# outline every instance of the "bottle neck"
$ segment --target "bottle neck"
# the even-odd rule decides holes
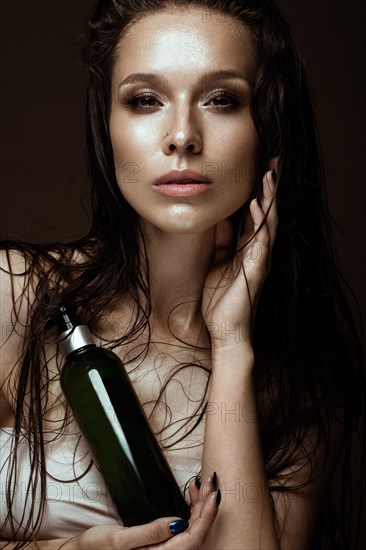
[[[92,337],[90,331],[86,325],[79,325],[73,329],[63,332],[60,336],[59,342],[62,350],[66,356],[83,348],[88,347],[96,347],[95,343],[92,341]]]

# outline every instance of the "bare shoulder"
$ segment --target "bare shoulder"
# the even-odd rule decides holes
[[[8,296],[9,298],[13,295],[17,296],[22,293],[22,282],[24,282],[28,268],[25,256],[21,251],[14,249],[8,250],[2,249],[0,252],[0,257],[1,297],[5,300]]]
[[[1,326],[0,356],[0,426],[11,426],[13,422],[13,412],[9,402],[9,398],[6,383],[12,371],[16,365],[21,349],[24,333],[28,308],[27,301],[27,293],[31,292],[29,281],[29,267],[26,261],[25,255],[19,251],[14,249],[10,250],[0,249],[0,328]]]
[[[13,327],[17,326],[20,331],[26,321],[27,305],[27,294],[32,291],[32,287],[29,283],[29,267],[24,254],[17,250],[1,250],[0,279],[0,295],[1,337],[1,367],[3,367],[5,349],[6,351],[9,346],[9,342],[12,338]]]
[[[36,299],[37,287],[41,277],[47,277],[50,281],[57,271],[57,264],[52,265],[52,259],[58,261],[60,253],[55,249],[48,250],[46,254],[38,254],[36,247],[33,254],[30,246],[26,251],[17,248],[0,250],[0,311],[1,331],[0,354],[0,389],[1,389],[10,372],[16,364],[22,351],[22,347],[29,320],[29,314]],[[81,263],[85,259],[81,251],[65,248],[70,263]]]
[[[44,247],[40,248],[26,243],[10,249],[2,248],[0,242],[0,327],[1,331],[0,342],[0,426],[11,427],[14,423],[14,397],[19,373],[18,369],[25,351],[26,333],[29,329],[30,313],[39,297],[39,291],[41,286],[49,288],[57,277],[59,283],[63,284],[63,274],[59,266],[69,264],[82,264],[88,256],[79,249],[72,248],[67,245]]]

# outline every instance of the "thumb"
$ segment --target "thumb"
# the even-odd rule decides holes
[[[150,523],[139,526],[130,527],[126,531],[126,548],[131,548],[144,547],[163,542],[184,531],[189,527],[188,521],[180,518],[160,518]]]

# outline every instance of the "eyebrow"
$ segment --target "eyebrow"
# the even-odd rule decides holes
[[[198,85],[209,85],[221,80],[230,79],[234,78],[244,80],[249,86],[249,81],[247,75],[241,71],[233,70],[221,70],[217,71],[205,72],[198,80]],[[118,89],[124,86],[132,84],[136,84],[144,82],[149,82],[154,85],[159,86],[163,85],[168,86],[168,80],[164,77],[156,73],[134,73],[131,74],[118,84]]]

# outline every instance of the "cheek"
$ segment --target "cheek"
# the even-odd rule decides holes
[[[128,132],[122,132],[112,125],[110,127],[110,136],[112,145],[116,178],[122,193],[126,185],[138,183],[140,169],[138,153],[138,141],[135,136]]]
[[[220,180],[223,185],[232,184],[232,190],[236,196],[242,197],[251,192],[253,186],[255,182],[257,172],[258,156],[259,149],[258,144],[258,140],[256,132],[251,128],[241,126],[230,133],[221,142],[225,144],[217,158],[221,159],[220,168]]]
[[[228,123],[220,125],[212,135],[212,144],[217,158],[228,165],[233,163],[240,164],[241,177],[245,179],[250,178],[256,166],[258,158],[258,147],[259,143],[257,133],[255,129],[254,124],[249,114],[244,114],[241,120],[232,118]]]
[[[153,117],[141,117],[132,119],[128,116],[120,116],[117,114],[111,117],[109,128],[112,146],[116,156],[124,156],[127,160],[131,155],[135,156],[144,151],[144,152],[156,146],[157,126],[156,121],[153,120]]]
[[[232,133],[231,140],[236,156],[240,156],[249,167],[255,165],[257,159],[258,143],[258,136],[251,118],[246,124],[236,126]]]
[[[132,124],[127,117],[121,117],[110,121],[110,135],[114,158],[116,177],[120,188],[123,194],[130,193],[133,186],[144,181],[149,174],[146,164],[146,159],[152,159],[156,155],[157,147],[157,139],[158,131],[147,128],[146,121],[146,117],[141,117],[141,123],[135,120]]]
[[[253,124],[247,122],[246,124],[239,124],[233,125],[230,132],[226,132],[222,141],[225,145],[221,157],[223,161],[220,166],[220,196],[222,200],[222,205],[226,210],[228,215],[231,215],[250,199],[256,181],[259,149],[259,140]]]

